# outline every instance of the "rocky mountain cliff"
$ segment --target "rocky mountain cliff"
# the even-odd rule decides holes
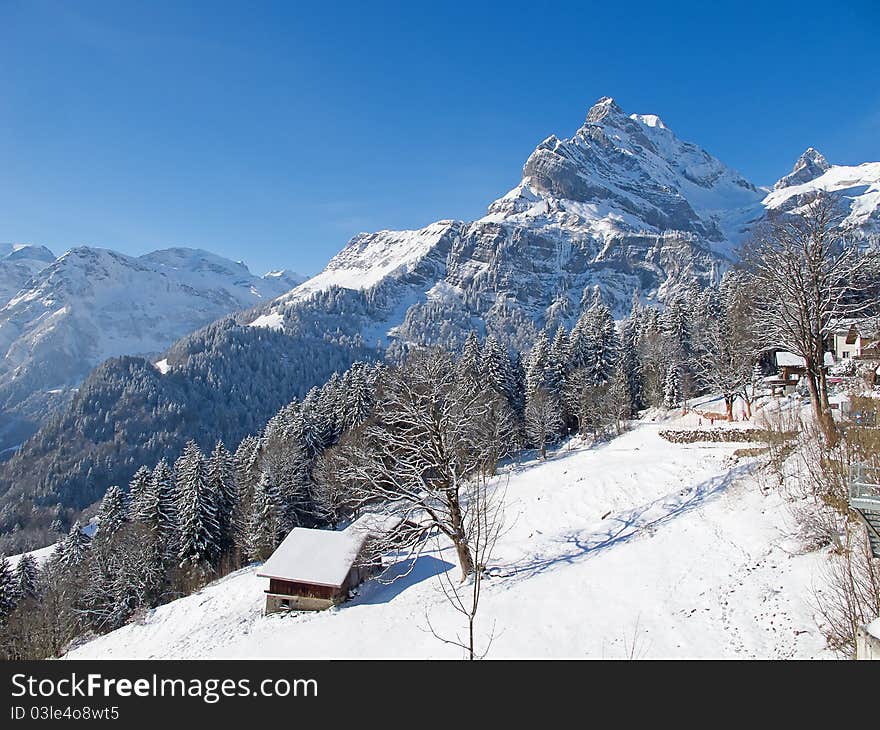
[[[356,236],[319,275],[300,286],[251,323],[284,329],[314,295],[336,288],[366,293],[382,302],[348,329],[372,343],[453,344],[471,329],[493,332],[510,345],[526,348],[539,329],[576,317],[581,301],[597,288],[620,316],[628,311],[634,290],[648,300],[663,301],[686,286],[704,285],[719,275],[751,223],[762,215],[762,191],[696,145],[679,140],[656,115],[627,115],[609,98],[603,98],[589,110],[584,124],[570,139],[546,138],[527,159],[519,185],[489,205],[486,217],[470,222],[440,221],[418,231],[384,231]]]

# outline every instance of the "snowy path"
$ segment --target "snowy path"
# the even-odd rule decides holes
[[[485,639],[494,621],[496,630],[490,657],[797,657],[826,656],[810,607],[810,585],[821,555],[793,556],[788,509],[778,494],[763,495],[749,473],[749,463],[730,458],[737,444],[672,445],[659,438],[657,424],[645,424],[601,447],[563,450],[544,463],[531,462],[514,466],[506,483],[506,532],[500,541],[483,596],[478,632]],[[80,647],[71,657],[458,657],[461,652],[438,641],[427,629],[427,619],[445,637],[462,627],[440,592],[436,573],[454,563],[451,550],[422,555],[411,574],[387,586],[370,581],[354,601],[323,613],[262,617],[263,583],[249,567],[190,596],[151,612],[142,624],[134,624]]]

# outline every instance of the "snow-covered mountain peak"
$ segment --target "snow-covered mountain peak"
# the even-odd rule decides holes
[[[867,162],[855,166],[832,165],[813,178],[808,172],[804,181],[791,180],[783,186],[778,185],[764,198],[763,205],[769,210],[788,212],[797,211],[814,199],[818,192],[830,193],[839,197],[848,211],[843,224],[860,235],[880,235],[880,162]],[[823,163],[824,158],[812,149]]]
[[[624,116],[622,109],[618,106],[612,97],[602,96],[589,110],[586,119],[586,123],[599,123],[610,117],[620,117]]]
[[[25,244],[0,244],[0,259],[8,261],[18,261],[27,259],[37,261],[51,262],[56,258],[54,253],[46,247],[41,245]]]
[[[391,231],[387,230],[370,233],[360,233],[354,236],[343,249],[332,258],[322,272],[303,283],[282,300],[301,299],[317,291],[322,291],[334,287],[357,290],[372,288],[388,278],[399,278],[412,272],[422,259],[429,255],[443,237],[461,224],[452,220],[440,220],[418,230]]]
[[[761,193],[754,185],[696,145],[679,139],[656,114],[626,114],[611,97],[603,97],[589,111],[584,125],[568,140],[552,135],[539,144],[525,164],[520,185],[490,205],[485,221],[555,219],[562,225],[571,225],[574,216],[600,239],[615,235],[643,234],[664,235],[676,231],[695,237],[725,257],[741,238],[747,224],[761,214]]]
[[[809,147],[799,158],[789,174],[781,178],[774,186],[773,190],[779,190],[786,187],[808,183],[825,173],[831,166],[823,155],[813,147]]]

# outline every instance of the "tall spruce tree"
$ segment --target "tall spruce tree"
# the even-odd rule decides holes
[[[507,352],[494,335],[489,335],[484,344],[482,356],[483,371],[486,382],[490,388],[507,399],[512,408],[515,408],[516,398],[516,384],[511,361]]]
[[[598,295],[587,314],[587,335],[589,342],[589,360],[587,364],[594,385],[600,385],[609,381],[614,373],[618,355],[618,342],[614,321],[608,308]]]
[[[233,524],[233,516],[238,500],[238,493],[236,489],[233,457],[226,448],[222,441],[218,441],[207,465],[207,476],[210,489],[214,492],[217,508],[217,517],[220,539],[220,553],[226,553],[231,549],[234,543]]]
[[[556,331],[548,353],[545,375],[545,387],[559,399],[565,391],[570,359],[570,346],[568,334],[564,326],[560,324]]]
[[[31,554],[27,553],[20,557],[14,571],[14,580],[18,596],[23,600],[36,597],[38,593],[39,569],[35,558]]]
[[[61,541],[53,554],[53,558],[57,558],[57,562],[64,568],[71,569],[81,566],[88,559],[91,539],[85,533],[80,522],[76,521],[72,526],[67,536]]]
[[[538,335],[531,349],[526,366],[525,380],[526,394],[529,394],[540,388],[546,388],[546,380],[550,346],[546,333],[542,330]]]
[[[172,471],[164,457],[158,462],[151,475],[152,489],[155,496],[154,512],[149,521],[150,528],[160,537],[161,544],[167,548],[173,547],[176,542],[178,530],[178,521],[177,508],[179,501],[176,485]]]
[[[208,483],[207,470],[204,456],[194,441],[189,441],[182,456],[178,461],[177,473],[179,529],[178,558],[180,567],[206,569],[214,567],[220,554],[221,539],[216,496]]]
[[[103,498],[97,514],[97,522],[98,526],[96,537],[102,544],[109,544],[118,531],[122,528],[127,518],[125,500],[121,489],[115,485],[108,488]],[[147,496],[142,495],[142,502]]]
[[[248,521],[246,543],[246,550],[248,557],[252,560],[265,560],[276,547],[279,529],[278,507],[273,497],[274,488],[268,473],[264,472],[254,489],[251,504],[251,510]]]
[[[127,499],[128,503],[128,512],[132,519],[137,520],[142,519],[142,510],[149,509],[144,502],[148,502],[152,499],[151,490],[151,471],[145,466],[141,466],[136,471],[129,484]]]
[[[0,625],[4,622],[9,615],[14,610],[18,600],[18,592],[11,567],[8,558],[4,555],[0,554]]]
[[[483,381],[482,362],[482,354],[478,338],[474,331],[470,331],[466,339],[461,355],[458,360],[457,365],[457,369],[460,377],[464,378],[468,382],[477,387],[481,386]]]
[[[680,378],[680,373],[677,364],[671,362],[667,369],[664,384],[664,407],[671,408],[682,400],[682,396]]]

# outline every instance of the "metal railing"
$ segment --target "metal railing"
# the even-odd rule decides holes
[[[860,463],[852,466],[850,470],[849,491],[849,495],[850,499],[864,499],[875,501],[880,505],[880,467]]]

